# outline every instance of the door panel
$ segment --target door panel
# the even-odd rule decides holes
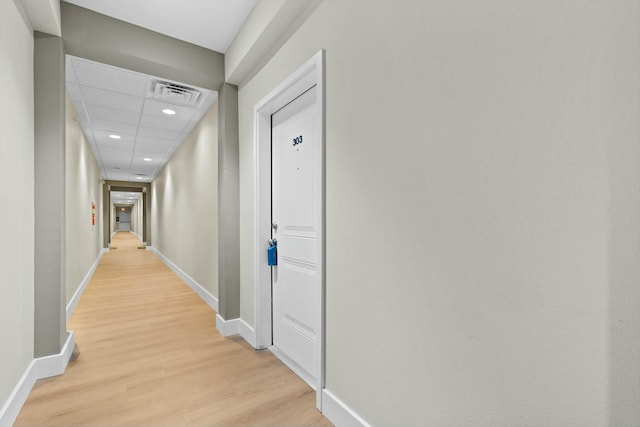
[[[317,99],[317,89],[315,86],[272,115],[272,222],[277,225],[273,231],[278,247],[278,266],[273,268],[273,345],[288,358],[305,371],[310,378],[317,379],[318,353],[318,312],[320,304],[318,299],[320,283],[318,271],[319,259],[319,190],[319,164],[315,125],[317,110],[314,106]]]

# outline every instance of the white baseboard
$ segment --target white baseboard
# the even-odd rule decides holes
[[[11,427],[15,421],[28,397],[31,390],[37,380],[36,370],[35,366],[36,362],[32,360],[16,386],[3,406],[0,410],[0,427]]]
[[[37,380],[63,374],[71,357],[75,344],[74,331],[68,331],[67,339],[64,346],[59,354],[34,359],[30,363],[14,389],[0,410],[0,427],[11,427],[18,416],[31,391]]]
[[[325,417],[331,421],[334,425],[342,427],[371,427],[370,425],[343,402],[326,389],[322,389],[322,412]]]
[[[225,320],[218,314],[216,317],[216,327],[221,334],[225,337],[238,334],[253,347],[257,349],[257,342],[255,330],[240,318]]]
[[[239,334],[240,324],[241,319],[237,318],[228,320],[223,319],[218,313],[216,316],[216,326],[217,330],[221,333],[221,335],[225,337],[233,335]]]
[[[99,254],[97,258],[83,280],[71,299],[67,305],[66,310],[66,319],[68,322],[88,284],[98,265],[101,260],[104,253],[105,253],[103,249]]]
[[[60,353],[49,356],[37,358],[35,359],[36,365],[36,370],[37,378],[40,379],[61,375],[65,372],[68,363],[72,355],[75,344],[75,340],[74,331],[68,331],[68,337]]]
[[[147,250],[151,250],[155,254],[172,270],[190,287],[215,311],[218,311],[218,299],[188,275],[169,259],[153,247],[147,247]]]

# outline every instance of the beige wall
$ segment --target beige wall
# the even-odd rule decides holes
[[[143,242],[142,234],[143,224],[142,218],[143,214],[142,203],[142,199],[144,196],[143,192],[142,195],[134,204],[131,209],[131,231]]]
[[[640,126],[640,3],[636,1],[596,1],[586,2],[326,0],[255,77],[239,88],[241,237],[241,317],[254,325],[253,238],[254,193],[253,106],[321,47],[326,49],[326,387],[372,425],[457,425],[480,426],[520,425],[575,426],[640,425],[640,286],[640,169],[639,154]]]
[[[9,208],[0,209],[0,223],[4,225],[0,242],[0,274],[2,278],[0,288],[0,409],[33,359],[34,349],[34,117],[33,64],[34,43],[32,32],[18,12],[13,1],[0,1],[0,67],[5,85],[3,107],[0,116],[0,182],[4,183],[0,188],[0,198]]]
[[[82,283],[84,279],[101,252],[103,230],[102,225],[102,187],[99,167],[77,120],[77,114],[67,93],[66,106],[66,249],[67,284],[66,289],[66,298],[67,304]],[[95,210],[96,216],[95,227],[91,223],[91,202],[95,203]]]
[[[114,234],[113,233],[117,231],[116,228],[117,224],[115,219],[117,214],[116,209],[113,203],[110,203],[110,213],[111,211],[110,218],[110,232],[112,236]]]
[[[217,121],[217,101],[190,134],[152,183],[151,192],[151,227],[153,239],[153,247],[165,256],[217,298],[218,294],[217,277],[217,213],[218,209],[217,202],[217,142],[218,138]]]

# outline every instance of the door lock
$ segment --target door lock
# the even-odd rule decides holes
[[[273,222],[272,222],[271,226],[274,231],[277,231],[278,226],[277,223]]]
[[[277,240],[274,238],[270,239],[269,238],[268,244],[269,242],[269,247],[267,250],[267,264],[270,266],[277,266]]]

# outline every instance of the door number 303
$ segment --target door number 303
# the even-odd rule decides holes
[[[303,136],[301,135],[293,139],[293,146],[296,146],[302,143],[303,141]]]

